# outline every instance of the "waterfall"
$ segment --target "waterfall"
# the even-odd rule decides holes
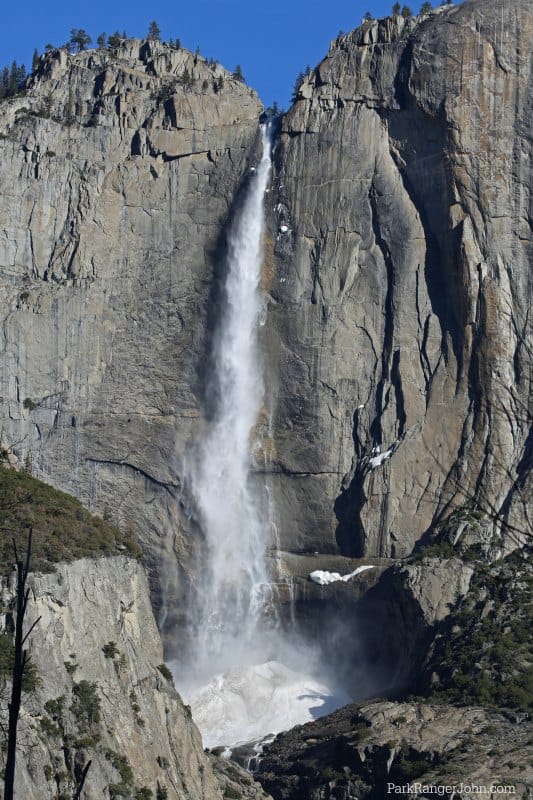
[[[229,229],[227,267],[219,321],[213,337],[213,388],[216,406],[207,432],[200,445],[189,477],[199,524],[205,538],[205,561],[198,588],[196,609],[189,609],[192,648],[186,668],[174,665],[177,684],[188,701],[208,747],[263,740],[268,733],[275,733],[319,716],[349,700],[345,695],[333,692],[315,668],[316,652],[277,625],[276,596],[266,564],[266,549],[271,543],[276,549],[274,568],[282,569],[276,525],[270,525],[271,495],[266,486],[261,498],[250,483],[254,446],[259,444],[254,434],[265,398],[258,338],[263,306],[260,290],[264,220],[264,198],[271,170],[271,146],[269,126],[262,126],[262,158],[251,174],[243,204]]]
[[[271,162],[271,144],[269,125],[262,125],[262,155],[259,165],[252,173],[242,207],[228,234],[227,270],[222,305],[223,311],[214,335],[214,356],[216,407],[211,427],[200,448],[198,461],[192,473],[192,490],[206,541],[208,562],[202,586],[196,622],[197,665],[204,666],[211,673],[216,666],[223,668],[237,657],[237,652],[250,647],[269,596],[269,585],[265,562],[268,529],[249,479],[254,428],[262,406],[264,390],[258,340],[258,332],[263,303],[259,290],[262,262],[262,240],[264,228],[264,196],[269,181]]]

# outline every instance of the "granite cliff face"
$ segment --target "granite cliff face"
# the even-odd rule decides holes
[[[472,796],[474,787],[484,787],[476,792],[491,797],[503,796],[502,786],[512,787],[508,794],[523,800],[531,797],[532,773],[527,764],[531,754],[531,743],[522,715],[505,715],[477,708],[460,709],[414,702],[402,703],[378,702],[362,705],[349,705],[330,716],[280,735],[267,750],[259,766],[258,777],[276,800],[323,800],[327,798],[377,800],[392,795],[409,786],[411,796],[425,798],[437,795],[441,787],[456,787],[447,795],[462,800]]]
[[[128,40],[114,52],[92,51],[72,56],[61,50],[44,57],[24,96],[3,102],[0,129],[0,257],[3,345],[0,398],[3,444],[10,444],[20,464],[30,461],[35,475],[79,497],[88,507],[113,518],[122,528],[134,527],[157,571],[151,572],[158,586],[165,561],[174,577],[177,559],[192,569],[194,541],[179,504],[185,446],[199,417],[201,382],[212,304],[213,277],[223,227],[254,152],[261,108],[255,93],[218,65],[208,64],[202,57],[155,42]]]
[[[171,800],[220,800],[228,784],[249,798],[266,798],[259,786],[237,768],[229,777],[214,756],[209,760],[203,750],[201,738],[189,711],[175,690],[163,660],[162,646],[151,608],[147,581],[141,564],[125,556],[82,560],[56,566],[56,573],[31,576],[28,622],[41,617],[32,635],[30,649],[38,681],[36,690],[25,693],[19,727],[20,754],[17,760],[15,796],[29,800],[51,800],[58,797],[70,797],[88,760],[92,761],[83,795],[86,800],[101,798],[166,796]],[[14,587],[4,580],[0,629],[9,628]],[[6,707],[2,702],[3,725]]]
[[[330,560],[360,558],[385,568],[437,534],[453,549],[479,548],[488,561],[517,544],[530,527],[526,502],[531,489],[530,387],[531,377],[531,152],[533,113],[530,89],[533,15],[526,1],[469,0],[419,18],[372,21],[335,41],[323,62],[306,76],[291,110],[283,117],[276,147],[263,280],[267,304],[262,336],[269,388],[261,423],[270,432],[257,463],[257,481],[269,484],[286,569],[298,582],[297,603],[328,601],[335,590],[309,589],[300,568],[313,553],[313,570]],[[0,284],[3,334],[0,403],[2,442],[20,464],[30,462],[34,474],[79,497],[90,508],[137,532],[147,557],[154,600],[167,631],[181,627],[185,600],[200,571],[203,543],[184,486],[188,448],[206,422],[210,341],[216,319],[227,223],[239,205],[241,187],[257,158],[259,103],[254,93],[216,64],[161,43],[129,40],[114,50],[44,56],[24,95],[3,102],[0,129]],[[378,585],[369,594],[380,603],[391,585],[410,609],[395,635],[428,629],[448,609],[440,594],[454,600],[469,588],[470,568],[463,566],[450,584],[451,561],[429,572],[414,565],[370,573]]]
[[[485,541],[494,556],[523,532],[531,450],[527,404],[530,381],[531,125],[530,92],[532,12],[524,0],[507,3],[469,1],[416,19],[391,18],[370,22],[335,41],[324,61],[305,78],[292,109],[282,120],[270,206],[270,236],[266,238],[264,286],[269,301],[263,339],[269,376],[271,426],[257,479],[270,483],[283,551],[392,558],[405,557],[429,530],[446,526],[451,540]],[[91,508],[137,530],[148,555],[154,589],[164,589],[173,610],[196,574],[201,543],[183,488],[187,449],[204,422],[206,357],[214,318],[225,225],[238,203],[240,185],[257,154],[259,102],[251,90],[199,56],[158,43],[129,40],[114,53],[95,51],[71,56],[60,50],[44,58],[25,95],[2,103],[0,184],[3,222],[0,250],[4,350],[0,393],[3,439],[21,463],[30,460],[35,474],[76,495]],[[478,498],[475,525],[452,514]],[[505,519],[504,537],[494,536],[494,517]],[[166,623],[179,622],[179,611],[171,611]]]
[[[277,385],[273,452],[274,484],[284,549],[372,557],[405,557],[429,530],[447,525],[452,540],[470,536],[472,542],[489,542],[493,556],[530,529],[526,505],[530,490],[531,444],[528,406],[531,381],[531,157],[532,137],[531,90],[533,15],[529,3],[468,0],[414,20],[395,17],[369,22],[334,42],[324,61],[304,79],[293,107],[283,119],[277,158],[277,182],[270,227],[275,240],[267,348]],[[479,518],[470,525],[451,515],[457,506],[475,506]],[[507,521],[503,536],[495,535],[494,519]]]

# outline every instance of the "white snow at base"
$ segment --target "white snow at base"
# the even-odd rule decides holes
[[[333,572],[318,570],[314,571],[309,574],[309,578],[314,582],[320,585],[327,585],[339,581],[346,582],[361,572],[374,568],[373,565],[365,565],[356,568],[353,572],[345,575],[341,575],[337,572]]]
[[[186,702],[190,703],[194,720],[202,734],[205,747],[230,746],[253,741],[307,722],[329,713],[351,701],[344,691],[335,689],[318,679],[291,669],[277,661],[269,661],[261,664],[230,668],[226,673],[215,676],[205,685],[192,690],[186,697]]]

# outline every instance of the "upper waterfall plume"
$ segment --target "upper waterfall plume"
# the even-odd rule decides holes
[[[275,575],[269,575],[265,553],[270,541],[269,497],[253,489],[250,479],[254,448],[254,432],[264,401],[264,386],[258,336],[263,306],[260,290],[265,195],[271,170],[271,143],[269,125],[262,126],[262,156],[258,167],[253,169],[242,205],[229,230],[227,268],[219,321],[214,335],[212,388],[216,402],[210,428],[202,442],[197,445],[197,456],[190,473],[191,488],[206,546],[204,569],[194,609],[189,609],[192,645],[187,668],[176,673],[181,688],[192,707],[207,746],[250,741],[313,718],[337,707],[348,699],[345,694],[332,691],[317,666],[317,653],[299,640],[293,630],[289,636],[277,625]]]
[[[262,125],[262,157],[251,177],[242,208],[233,223],[228,236],[228,256],[222,315],[215,333],[213,359],[215,367],[214,384],[217,402],[212,426],[199,449],[199,457],[191,476],[192,488],[208,549],[207,568],[196,621],[195,639],[198,649],[197,656],[201,665],[208,663],[210,673],[228,665],[228,650],[234,654],[253,634],[263,606],[268,585],[264,556],[267,539],[267,528],[249,481],[253,430],[263,402],[263,385],[261,360],[258,348],[258,331],[262,305],[259,288],[262,260],[262,240],[264,225],[263,202],[271,168],[271,145],[269,125]]]

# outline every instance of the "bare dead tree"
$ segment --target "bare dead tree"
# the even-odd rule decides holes
[[[9,705],[6,766],[4,781],[4,800],[14,800],[14,788],[17,736],[17,730],[20,710],[24,676],[31,657],[24,646],[40,618],[34,621],[25,635],[23,631],[30,590],[26,585],[30,567],[32,548],[32,528],[29,527],[28,538],[25,559],[19,558],[16,543],[13,538],[13,546],[16,564],[17,580],[14,655],[14,662],[12,674],[12,683],[11,700]]]

